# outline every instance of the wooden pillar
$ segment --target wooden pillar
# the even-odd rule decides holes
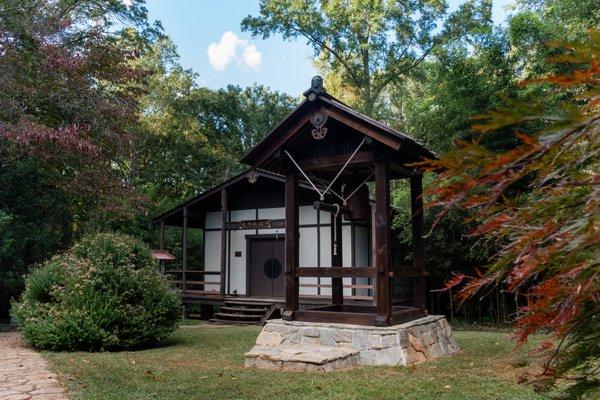
[[[183,215],[182,238],[182,291],[185,295],[186,291],[186,282],[187,260],[187,241],[188,219],[188,211],[187,207],[183,207]]]
[[[413,253],[413,265],[419,272],[419,277],[415,279],[413,288],[414,294],[414,307],[426,308],[425,268],[424,245],[423,234],[424,236],[424,223],[422,190],[422,175],[415,173],[410,176],[411,198],[411,221],[413,245],[412,247]]]
[[[342,214],[340,211],[336,217],[335,213],[331,213],[331,267],[343,267],[342,227]],[[343,302],[343,278],[339,277],[340,278],[331,278],[332,290],[332,303],[335,305],[341,305]],[[341,193],[341,185],[337,185],[332,189],[338,193]],[[337,238],[337,249],[334,249],[334,238]]]
[[[161,220],[160,223],[160,241],[159,248],[160,250],[164,250],[165,239],[164,238],[164,229],[165,227],[164,220]]]
[[[164,250],[164,229],[165,225],[164,224],[164,220],[160,220],[160,239],[159,248],[160,250]],[[167,263],[163,260],[159,262],[160,266],[160,271],[163,275],[165,273],[166,267],[165,263]]]
[[[226,189],[222,188],[220,193],[221,197],[221,241],[220,264],[220,293],[223,298],[226,292],[226,277],[227,255],[227,232],[226,225],[228,221],[228,198]]]
[[[299,219],[298,214],[299,210],[298,205],[298,176],[296,170],[291,170],[286,174],[285,191],[285,261],[286,283],[286,304],[283,318],[289,320],[293,320],[295,311],[298,310],[299,302],[299,279],[296,275],[296,268],[298,268],[299,256]]]
[[[376,197],[375,220],[374,226],[375,232],[374,236],[375,242],[375,267],[377,271],[376,283],[377,309],[376,325],[381,326],[389,325],[390,321],[392,307],[391,306],[390,281],[390,246],[389,242],[390,232],[390,194],[389,171],[389,163],[387,159],[385,160],[377,160],[375,163],[375,193]]]

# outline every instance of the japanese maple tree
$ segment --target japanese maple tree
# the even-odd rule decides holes
[[[439,174],[429,193],[434,199],[429,206],[447,209],[457,206],[469,209],[477,227],[471,234],[500,245],[500,249],[480,275],[475,276],[457,275],[446,287],[461,287],[456,299],[462,301],[484,291],[488,287],[501,282],[524,302],[514,320],[517,340],[521,343],[534,333],[546,333],[550,339],[542,344],[541,349],[547,357],[543,372],[533,380],[539,389],[548,389],[559,382],[565,396],[577,398],[593,398],[600,393],[600,73],[600,33],[592,31],[589,40],[582,44],[556,45],[558,55],[551,60],[563,65],[564,74],[547,76],[523,85],[544,85],[549,96],[526,103],[508,100],[505,107],[481,117],[473,129],[476,140],[469,142],[457,142],[456,148],[437,160],[426,163],[425,167]],[[492,151],[483,144],[485,135],[510,127],[521,143],[507,152]],[[556,97],[564,99],[560,107],[555,107]]]

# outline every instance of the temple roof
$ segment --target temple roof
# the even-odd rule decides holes
[[[274,156],[279,149],[285,148],[299,135],[316,126],[314,119],[315,114],[321,113],[326,122],[333,120],[341,127],[366,136],[386,147],[392,152],[394,157],[402,164],[428,159],[435,158],[436,154],[408,135],[398,131],[353,109],[326,92],[320,77],[315,77],[310,88],[304,93],[306,98],[284,119],[241,159],[241,162],[256,168],[263,168],[276,172],[282,172],[268,165],[268,160]]]

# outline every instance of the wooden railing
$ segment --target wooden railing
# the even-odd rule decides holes
[[[342,288],[374,290],[374,285],[372,284],[344,284]],[[313,299],[327,299],[331,298],[331,294],[300,294],[300,298]],[[369,301],[373,300],[373,295],[365,295],[361,296],[352,294],[354,295],[345,295],[344,299],[350,300],[354,300]],[[320,284],[304,283],[300,283],[299,286],[301,288],[315,288],[319,289],[324,288],[330,288],[333,286],[330,284]]]
[[[166,270],[165,273],[170,283],[180,288],[183,294],[202,295],[215,296],[220,295],[221,282],[220,277],[221,271],[205,271],[189,270],[185,271],[181,270]],[[205,276],[217,276],[219,279],[207,281]]]

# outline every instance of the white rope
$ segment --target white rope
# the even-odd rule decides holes
[[[307,180],[308,182],[320,196],[321,200],[323,200],[324,194],[325,193],[321,193],[314,183],[312,181],[306,174],[302,169],[296,162],[294,159],[287,150],[284,150],[285,153],[290,159],[296,167],[302,174]]]
[[[346,202],[346,201],[350,199],[363,185],[367,183],[370,178],[374,175],[374,172],[372,172],[365,180],[356,187],[354,191],[349,194],[344,200],[344,205]]]
[[[284,150],[284,152],[307,181],[319,195],[321,201],[324,201],[325,195],[329,192],[333,194],[343,202],[343,205],[347,205],[347,201],[374,175],[374,172],[369,175],[363,182],[356,187],[354,191],[349,194],[346,198],[339,194],[331,188],[337,179],[338,179],[365,142],[367,138],[363,138],[355,150],[350,156],[340,170],[322,193],[310,178],[303,170],[287,150]],[[314,178],[319,181],[319,183],[323,185],[323,183],[319,178]],[[335,205],[339,208],[339,205]]]
[[[324,196],[339,177],[343,172],[347,166],[357,153],[365,142],[366,140],[366,136],[360,143],[343,166],[338,173],[333,179],[325,190],[321,198],[322,202],[324,200]]]

